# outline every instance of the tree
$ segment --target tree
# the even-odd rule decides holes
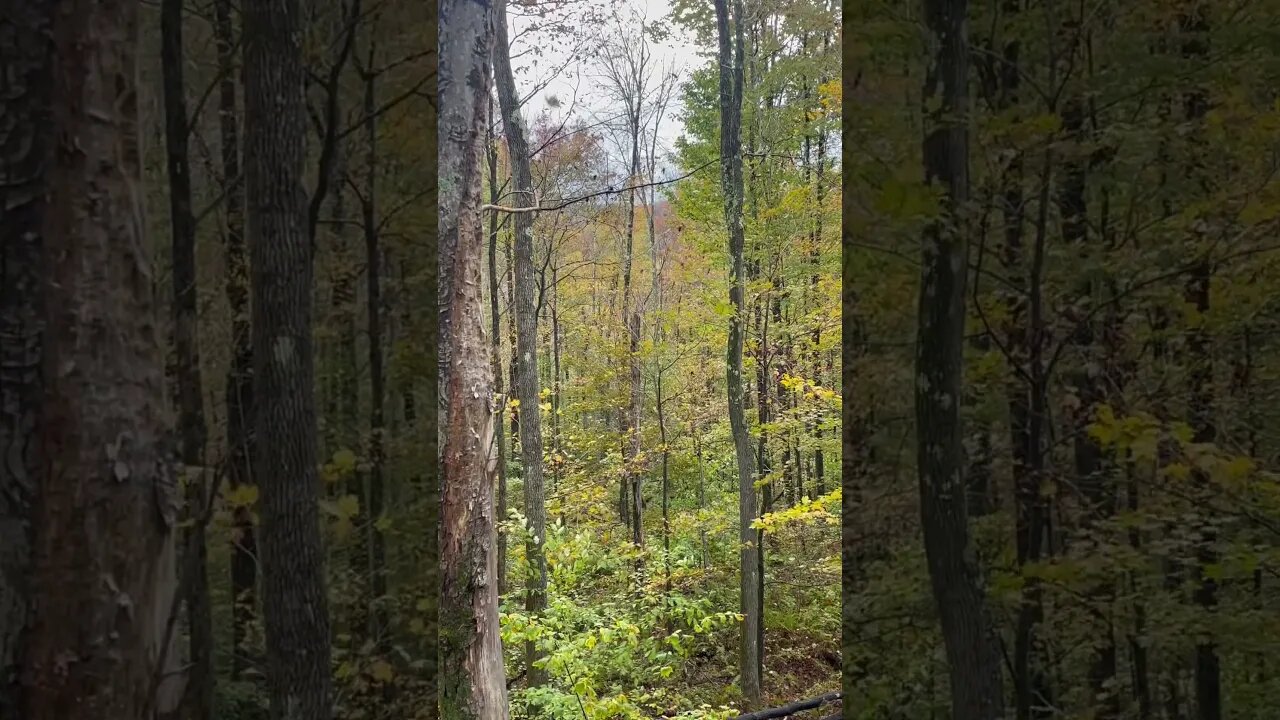
[[[535,617],[546,608],[547,569],[543,545],[546,535],[546,518],[538,363],[538,310],[534,271],[533,211],[514,213],[514,305],[509,309],[515,316],[517,332],[515,352],[519,359],[512,382],[515,398],[523,410],[519,430],[525,512],[531,537],[526,551],[534,578],[526,587],[526,611]],[[512,71],[505,0],[496,0],[494,74],[512,171],[514,207],[518,209],[535,207],[528,140]],[[534,643],[530,641],[525,652],[529,686],[545,683],[546,673],[534,664],[540,659]]]
[[[260,542],[264,584],[263,604],[272,718],[326,720],[331,714],[331,686],[329,616],[318,516],[318,479],[311,316],[312,271],[307,198],[302,185],[305,155],[304,71],[301,52],[301,16],[297,0],[278,2],[256,0],[244,6],[245,149],[251,262],[254,399],[255,475],[261,489],[262,515]]]
[[[760,656],[761,599],[758,588],[760,577],[758,538],[751,525],[756,516],[755,463],[744,409],[743,362],[745,303],[745,245],[742,213],[743,197],[741,131],[743,73],[743,27],[745,16],[741,0],[735,1],[732,37],[728,0],[716,0],[715,6],[719,47],[719,95],[721,119],[721,179],[731,267],[729,297],[732,306],[726,356],[726,376],[728,411],[736,454],[739,498],[740,586],[741,611],[744,617],[739,657],[741,685],[748,709],[758,707],[761,699]]]
[[[161,6],[162,64],[171,232],[173,299],[172,308],[174,363],[173,378],[178,414],[179,455],[187,480],[188,529],[185,546],[184,597],[188,619],[191,663],[183,696],[188,718],[208,718],[213,710],[214,685],[213,658],[213,625],[209,594],[205,527],[201,519],[208,485],[205,464],[206,429],[203,404],[196,294],[195,220],[192,208],[188,139],[190,125],[186,108],[183,42],[183,0],[164,0]],[[169,651],[168,659],[177,663],[177,653]]]
[[[494,34],[494,10],[488,3],[447,0],[440,5],[441,26],[439,59],[442,145],[439,154],[440,176],[444,181],[440,194],[440,366],[443,491],[441,505],[440,582],[440,710],[443,720],[505,720],[509,714],[498,622],[497,569],[493,487],[496,460],[492,423],[500,421],[492,406],[492,378],[483,331],[481,289],[482,242],[480,218],[481,144],[488,119],[491,56]]]
[[[642,20],[638,29],[638,36],[630,36],[620,23],[617,36],[606,43],[602,58],[610,92],[625,104],[624,121],[629,158],[627,183],[628,187],[625,234],[623,238],[621,324],[628,336],[627,358],[628,380],[627,403],[619,410],[620,428],[624,436],[623,445],[624,464],[621,483],[620,508],[624,521],[631,526],[633,544],[638,548],[643,547],[643,474],[639,466],[641,442],[642,400],[639,348],[641,332],[639,311],[635,306],[633,278],[636,193],[635,186],[641,182],[641,137],[644,132],[642,116],[649,80],[651,58]]]
[[[22,703],[18,675],[31,598],[30,577],[33,502],[41,477],[36,437],[41,399],[41,336],[43,328],[42,257],[47,179],[53,145],[49,95],[53,48],[49,34],[52,3],[7,0],[0,5],[5,22],[0,31],[0,115],[4,118],[7,140],[0,144],[0,339],[0,458],[0,530],[0,716],[17,716]]]
[[[223,230],[224,262],[224,290],[231,316],[231,361],[225,384],[227,471],[232,492],[253,486],[253,391],[252,378],[253,356],[249,293],[249,273],[243,226],[244,204],[236,94],[236,43],[233,34],[231,0],[216,0],[214,25],[218,70],[221,189],[226,218]],[[232,677],[237,679],[246,667],[248,628],[255,616],[256,606],[257,553],[255,529],[250,505],[242,502],[233,509],[233,529],[231,542],[232,646]]]
[[[986,720],[1001,717],[1004,711],[1000,656],[970,538],[963,477],[960,408],[968,259],[965,219],[969,197],[968,156],[968,81],[967,0],[924,0],[925,21],[930,35],[930,57],[922,94],[926,119],[923,149],[925,181],[942,189],[946,216],[930,223],[924,231],[916,354],[915,410],[917,427],[917,455],[922,523],[930,579],[942,626],[950,674],[953,717],[957,720]]]
[[[32,582],[34,604],[25,660],[27,679],[24,717],[36,720],[85,715],[132,720],[150,714],[156,689],[153,670],[157,645],[156,610],[168,608],[163,583],[165,552],[176,526],[177,490],[170,443],[150,260],[144,249],[139,189],[142,175],[136,101],[137,3],[108,7],[88,2],[64,3],[49,23],[57,60],[50,76],[50,136],[62,139],[51,158],[43,249],[48,259],[41,287],[46,321],[42,349],[44,388],[37,429],[40,462]]]

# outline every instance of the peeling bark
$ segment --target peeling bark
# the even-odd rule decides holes
[[[42,350],[44,389],[38,431],[40,456],[32,589],[39,602],[34,608],[25,658],[25,719],[50,720],[77,717],[135,720],[152,712],[157,610],[168,607],[161,582],[178,509],[152,269],[144,248],[137,96],[138,5],[134,2],[86,2],[60,2],[51,23],[56,50],[50,80],[50,123],[57,142],[49,169],[42,291],[47,321]]]

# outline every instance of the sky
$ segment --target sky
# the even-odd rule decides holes
[[[610,106],[602,87],[594,61],[589,57],[584,61],[578,61],[552,79],[546,88],[529,100],[525,108],[525,116],[532,119],[547,110],[556,121],[563,120],[570,107],[575,118],[589,122],[594,118],[602,119],[620,112],[618,106]],[[571,57],[573,46],[561,36],[552,36],[545,32],[521,33],[532,21],[520,15],[513,3],[509,17],[510,36],[514,38],[512,54],[517,86],[522,96],[528,94],[537,84],[547,80],[552,68],[560,68]],[[655,68],[652,83],[659,78],[658,70],[671,64],[681,83],[688,79],[690,71],[704,63],[692,35],[676,24],[669,22],[670,37],[662,43],[650,42]],[[678,90],[669,105],[659,129],[660,147],[671,150],[677,137],[684,131],[679,117],[682,112]],[[670,12],[670,0],[623,0],[620,6],[622,13],[634,8],[650,22],[664,19]],[[542,55],[536,57],[528,51],[535,46],[543,48]],[[574,0],[578,2],[601,2],[601,0]],[[661,160],[659,177],[673,174],[661,171]],[[559,108],[551,106],[557,100]]]

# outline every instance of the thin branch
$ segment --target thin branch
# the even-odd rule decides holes
[[[687,178],[712,165],[720,162],[720,158],[717,157],[680,176],[666,180],[644,183],[615,189],[611,188],[577,197],[566,199],[555,205],[515,208],[498,205],[485,204],[481,206],[481,212],[486,210],[511,213],[542,212],[557,211],[574,204],[598,197],[619,194],[644,188],[671,184]]]

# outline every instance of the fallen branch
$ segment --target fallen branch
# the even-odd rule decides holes
[[[842,696],[841,692],[836,691],[806,700],[797,701],[780,707],[757,711],[738,716],[735,720],[768,720],[788,717],[800,712],[817,708],[828,703],[838,701]]]

